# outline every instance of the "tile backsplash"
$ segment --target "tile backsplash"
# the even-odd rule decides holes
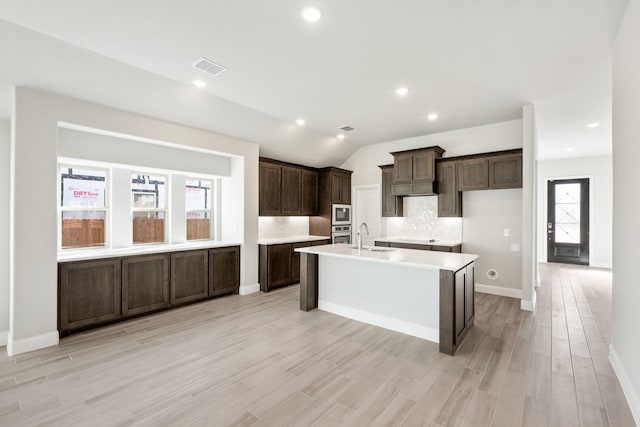
[[[309,234],[309,217],[259,217],[259,239],[263,239],[285,237],[305,236]]]
[[[437,213],[437,196],[423,196],[419,197],[405,197],[403,202],[404,216],[396,218],[383,218],[386,226],[386,236],[390,237],[412,239],[430,239],[462,241],[462,218],[438,218]]]

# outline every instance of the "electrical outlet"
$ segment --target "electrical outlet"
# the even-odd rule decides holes
[[[510,247],[511,247],[511,251],[515,252],[519,252],[520,250],[520,245],[516,243],[512,243]]]
[[[506,228],[503,231],[504,237],[509,237],[510,235],[510,229]]]

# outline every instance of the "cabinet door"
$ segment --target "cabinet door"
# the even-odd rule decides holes
[[[413,154],[412,162],[413,160],[412,177],[413,181],[433,181],[435,177],[434,172],[434,151],[425,151],[423,152],[418,152]]]
[[[240,246],[232,246],[234,247],[214,248],[209,250],[209,296],[216,296],[231,293],[238,293],[240,284]]]
[[[117,258],[97,261],[86,261],[71,263],[63,263],[59,265],[59,322],[61,331],[68,331],[119,319],[121,315],[121,260]]]
[[[341,176],[341,202],[339,203],[350,205],[351,203],[351,178],[350,174],[342,173]]]
[[[330,172],[331,192],[331,204],[343,204],[342,191],[342,175],[335,172]]]
[[[393,165],[382,168],[382,217],[394,217],[403,216],[403,197],[396,197],[392,195],[393,175]]]
[[[314,171],[302,170],[302,215],[317,215],[318,211],[318,173]]]
[[[300,169],[287,167],[284,166],[280,169],[282,170],[281,205],[281,211],[282,215],[300,215],[302,210],[302,175]]]
[[[466,299],[465,303],[466,309],[466,318],[467,326],[471,325],[474,319],[475,311],[475,270],[474,263],[472,263],[466,267],[466,281],[465,285]]]
[[[454,323],[455,343],[459,344],[464,336],[466,331],[466,321],[465,304],[466,298],[465,287],[466,269],[461,269],[455,273],[454,284],[455,289],[454,296]]]
[[[487,158],[479,158],[475,159],[459,160],[458,165],[459,171],[458,188],[460,191],[488,189],[489,185],[489,162]]]
[[[412,243],[396,242],[390,242],[389,246],[395,248],[409,249],[422,250],[431,250],[432,246],[431,245],[421,244]]]
[[[458,167],[458,163],[453,161],[438,163],[437,167],[438,187],[438,217],[462,217],[462,195],[458,188],[457,181],[458,175],[457,171]]]
[[[127,257],[122,259],[122,308],[123,316],[130,316],[160,309],[169,306],[169,272],[170,256],[166,254],[155,254],[146,256]]]
[[[268,290],[270,290],[277,287],[289,285],[291,282],[291,276],[292,259],[291,255],[292,251],[292,244],[283,244],[281,245],[274,245],[268,246]]]
[[[180,304],[204,299],[208,293],[208,250],[197,250],[193,251],[176,252],[171,254],[171,304]]]
[[[489,159],[489,187],[493,189],[512,188],[522,188],[522,155],[510,155],[508,156],[499,156]]]
[[[298,248],[313,246],[311,242],[301,242],[292,244],[291,265],[291,283],[298,283],[300,280],[300,253],[294,251]]]
[[[259,216],[266,216],[281,215],[281,167],[267,163],[260,163],[259,168]]]
[[[413,179],[413,157],[409,152],[404,154],[394,154],[394,183],[410,183]]]

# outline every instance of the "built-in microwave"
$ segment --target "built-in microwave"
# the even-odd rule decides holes
[[[351,215],[351,205],[347,205],[333,204],[332,207],[332,225],[350,225],[352,220]]]

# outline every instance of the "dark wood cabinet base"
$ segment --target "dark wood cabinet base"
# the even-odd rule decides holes
[[[58,270],[58,328],[60,336],[128,319],[226,294],[238,293],[240,282],[240,246],[227,247],[123,257],[59,263]]]

